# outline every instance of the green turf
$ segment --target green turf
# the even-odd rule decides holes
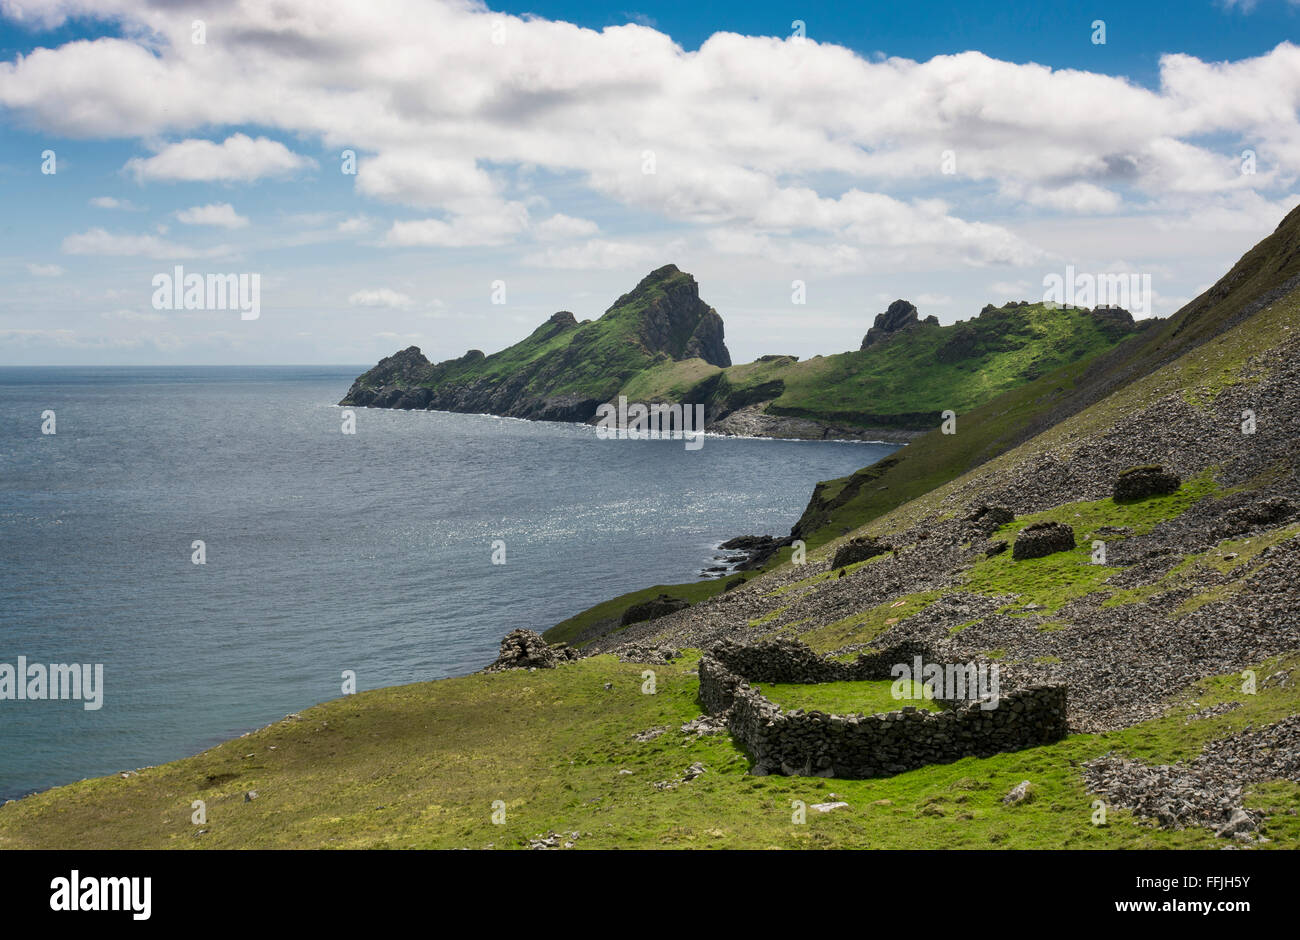
[[[566,326],[547,321],[518,343],[490,355],[469,355],[429,366],[416,380],[417,385],[440,390],[480,384],[495,385],[510,383],[515,395],[542,398],[567,395],[604,401],[615,397],[625,382],[642,371],[683,354],[689,342],[694,323],[683,317],[676,335],[656,337],[664,348],[655,350],[647,345],[645,316],[648,309],[663,300],[669,291],[682,289],[692,281],[689,275],[674,268],[664,268],[643,279],[636,289],[620,298],[597,320]],[[382,384],[386,376],[381,371],[371,370],[357,379],[362,388]]]
[[[623,390],[630,400],[709,400],[727,404],[727,409],[771,399],[768,414],[799,417],[857,427],[931,428],[939,423],[939,413],[948,409],[961,413],[1055,369],[1092,356],[1114,345],[1125,333],[1078,309],[1059,309],[1040,303],[989,310],[977,318],[947,326],[922,324],[867,349],[799,361],[786,357],[712,370],[697,363],[665,362],[631,379]]]
[[[939,711],[941,706],[925,697],[923,682],[908,681],[907,698],[894,697],[894,681],[850,681],[802,684],[796,683],[758,683],[753,686],[770,700],[787,712],[797,709],[841,715],[859,714],[868,715],[897,711],[909,706],[928,711]]]
[[[549,643],[566,642],[572,643],[585,631],[594,627],[601,627],[603,632],[615,633],[621,630],[620,622],[623,614],[629,607],[655,598],[662,593],[695,604],[726,591],[726,585],[737,580],[743,581],[755,576],[757,572],[747,572],[720,579],[704,580],[677,585],[656,585],[617,596],[580,612],[545,631],[544,636]]]
[[[644,667],[604,656],[550,670],[472,676],[370,691],[303,710],[300,715],[175,763],[68,785],[0,807],[0,849],[51,847],[105,848],[367,847],[518,848],[546,832],[579,832],[576,849],[685,847],[778,848],[1219,848],[1224,843],[1205,830],[1163,831],[1114,809],[1104,827],[1092,824],[1094,798],[1083,786],[1078,763],[1111,751],[1161,762],[1193,756],[1207,740],[1297,713],[1300,687],[1268,680],[1276,671],[1300,667],[1300,658],[1260,665],[1258,695],[1243,695],[1235,675],[1204,682],[1167,716],[1106,735],[1075,735],[1046,747],[918,769],[892,777],[862,781],[746,775],[751,762],[727,735],[687,737],[677,727],[700,713],[692,659],[656,668],[656,693],[645,694]],[[1300,848],[1300,832],[1287,812],[1300,806],[1300,787],[1270,784],[1256,789],[1247,804],[1265,809],[1266,848]],[[806,824],[794,824],[795,802],[826,802],[832,793],[850,808],[825,815],[808,810]],[[1186,715],[1219,701],[1241,701],[1241,709],[1188,724]],[[1004,806],[1001,796],[1027,778],[1036,798],[1026,805]],[[207,802],[207,824],[192,824],[192,800]],[[670,730],[652,740],[637,742],[633,735],[660,726]],[[704,775],[683,783],[684,770],[699,760]],[[504,811],[504,824],[492,822],[495,801]]]

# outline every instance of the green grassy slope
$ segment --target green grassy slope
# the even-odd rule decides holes
[[[0,807],[0,849],[47,847],[521,847],[552,830],[577,847],[923,847],[1220,848],[1225,844],[1203,829],[1163,831],[1116,809],[1098,826],[1077,765],[1109,752],[1164,764],[1194,757],[1206,742],[1300,713],[1300,685],[1288,678],[1300,665],[1296,653],[1251,665],[1261,678],[1255,694],[1244,694],[1237,672],[1189,684],[1158,717],[1106,734],[1076,734],[1052,745],[862,781],[748,776],[749,760],[726,735],[695,738],[679,728],[699,713],[693,651],[681,660],[655,666],[656,689],[645,692],[645,666],[599,656],[547,670],[485,674],[371,691],[329,702],[183,761],[64,786]],[[1102,373],[1086,364],[1049,407],[1075,407],[1083,390],[1122,373],[1130,376],[1117,393],[1092,403],[1011,452],[997,455],[918,499],[881,512],[871,527],[883,535],[916,524],[954,490],[996,478],[1014,463],[1066,445],[1177,393],[1194,402],[1211,399],[1232,383],[1257,381],[1248,362],[1292,337],[1300,312],[1300,295],[1294,293],[1245,320],[1254,299],[1270,296],[1298,259],[1281,254],[1282,264],[1243,295],[1226,290],[1213,307],[1188,305],[1196,314],[1161,347],[1139,342]],[[1088,564],[1085,547],[1014,565],[1004,554],[963,567],[963,591],[1036,603],[1049,617],[1071,599],[1093,593],[1106,605],[1133,603],[1132,591],[1100,582],[1113,569]],[[1007,523],[1001,536],[1040,519],[1070,521],[1083,537],[1102,525],[1124,525],[1136,536],[1217,491],[1212,472],[1185,481],[1177,493],[1122,505],[1108,499],[1070,502]],[[1246,803],[1264,814],[1262,849],[1300,847],[1300,785],[1278,780],[1248,788]],[[914,594],[818,627],[805,637],[821,650],[869,640],[888,618],[906,617],[934,599]],[[1224,542],[1180,561],[1244,577],[1265,547],[1253,539]],[[793,823],[792,801],[827,802],[832,792],[850,808]],[[863,692],[830,686],[815,694],[829,707],[859,708]],[[1000,797],[1022,780],[1032,781],[1034,800],[1007,806]],[[806,584],[791,583],[770,604],[783,609]],[[207,802],[207,823],[191,823],[192,801]],[[683,771],[698,760],[705,774],[686,782]],[[1273,541],[1297,537],[1294,524],[1268,536]],[[506,811],[504,824],[492,822],[494,801]],[[1206,711],[1228,701],[1239,706],[1220,715]],[[1013,438],[1025,425],[1012,423],[1002,433]],[[1174,342],[1199,331],[1201,343]]]
[[[567,327],[548,321],[521,342],[486,357],[466,362],[463,358],[433,366],[421,384],[436,389],[484,380],[494,382],[523,378],[522,389],[533,394],[574,394],[603,399],[613,395],[627,378],[666,356],[648,351],[638,338],[635,314],[645,302],[639,297],[635,309],[613,307],[598,320]],[[663,288],[656,284],[650,291],[661,293]]]
[[[1006,392],[966,412],[959,412],[957,435],[944,435],[937,429],[922,436],[894,455],[845,477],[819,483],[792,533],[812,550],[842,536],[990,460],[1234,328],[1284,291],[1284,286],[1300,276],[1300,210],[1289,212],[1274,232],[1246,253],[1217,283],[1168,319],[1115,345]],[[548,640],[570,639],[613,612],[660,593],[693,599],[722,592],[722,584],[705,581],[713,587],[701,589],[690,585],[660,586],[603,602],[600,615],[584,610],[547,631]],[[768,570],[788,561],[792,552],[787,547],[771,560]],[[1229,373],[1240,351],[1222,367]]]
[[[945,327],[921,323],[867,349],[800,361],[785,356],[724,369],[708,369],[695,362],[665,362],[631,380],[622,391],[632,400],[714,400],[719,411],[769,399],[767,414],[801,417],[854,427],[928,428],[937,424],[941,410],[964,412],[1034,378],[1107,349],[1133,330],[1078,309],[1057,309],[1041,304],[987,309],[979,318]]]
[[[501,351],[485,356],[476,349],[457,359],[415,367],[399,377],[403,386],[450,394],[469,387],[479,396],[500,392],[505,396],[496,405],[565,395],[596,402],[611,399],[629,378],[655,365],[692,355],[698,348],[699,336],[716,323],[717,345],[721,346],[721,321],[710,307],[699,300],[694,279],[670,264],[649,274],[634,290],[619,298],[598,320],[577,322],[570,313],[557,313],[525,339]],[[344,403],[364,400],[356,393],[380,388],[394,381],[395,375],[381,365],[361,375]],[[725,356],[725,347],[714,352]]]
[[[916,321],[865,349],[799,362],[793,357],[770,357],[733,367],[722,343],[722,319],[700,299],[694,279],[670,264],[652,273],[595,321],[578,322],[568,313],[558,313],[522,341],[487,357],[475,349],[460,358],[430,365],[413,346],[361,375],[341,404],[441,408],[585,421],[600,403],[625,394],[630,401],[704,403],[710,422],[749,405],[762,403],[766,414],[807,419],[852,429],[891,427],[912,431],[933,426],[944,409],[963,411],[1056,368],[1104,350],[1136,329],[1127,317],[1051,308],[1042,304],[986,308],[978,318],[946,327]]]
[[[727,589],[727,584],[757,576],[758,571],[742,573],[726,579],[703,580],[674,585],[655,585],[611,598],[580,612],[545,631],[543,635],[549,643],[573,643],[586,631],[599,626],[601,633],[617,631],[623,613],[631,606],[651,600],[662,594],[694,604],[715,596]]]
[[[843,534],[1003,453],[1234,328],[1285,291],[1284,286],[1300,275],[1300,210],[1290,212],[1273,233],[1250,250],[1215,285],[1154,328],[1130,338],[1111,349],[1065,367],[989,401],[959,418],[959,433],[951,436],[932,431],[875,467],[820,484],[796,530],[812,546]]]
[[[1046,411],[1065,407],[1100,353],[1005,393],[958,418],[959,434],[945,435],[936,430],[922,436],[898,452],[849,476],[817,484],[809,503],[792,531],[811,551],[961,475],[965,471],[1018,444],[1027,428]],[[616,622],[626,608],[662,593],[695,603],[723,592],[725,583],[719,579],[675,585],[658,585],[621,595],[579,612],[544,632],[549,642],[569,642],[597,624]],[[767,571],[789,561],[792,549],[782,548],[763,569]]]
[[[1150,532],[1159,522],[1175,519],[1201,500],[1247,490],[1267,491],[1273,475],[1290,469],[1274,466],[1259,476],[1230,490],[1217,481],[1215,467],[1184,481],[1175,493],[1119,504],[1111,498],[1067,501],[1039,512],[1025,514],[998,528],[990,538],[1012,541],[1021,529],[1035,522],[1061,522],[1074,527],[1077,547],[1042,558],[1014,561],[1010,552],[979,559],[965,568],[958,582],[960,591],[992,598],[1015,597],[1001,612],[1013,612],[1034,604],[1035,616],[1050,618],[1040,629],[1069,629],[1074,622],[1060,610],[1071,602],[1085,597],[1105,607],[1134,603],[1165,594],[1177,599],[1167,615],[1176,619],[1205,604],[1236,595],[1258,570],[1258,556],[1268,547],[1300,536],[1300,524],[1290,524],[1265,535],[1223,541],[1198,552],[1187,552],[1160,582],[1131,590],[1107,581],[1123,569],[1091,561],[1092,539],[1105,538],[1109,544]],[[852,501],[831,512],[831,518],[850,519],[849,512],[874,513],[862,530],[887,540],[917,524],[954,492],[972,494],[1018,465],[1044,454],[1068,452],[1069,447],[1175,394],[1196,405],[1212,399],[1231,385],[1257,382],[1251,359],[1290,340],[1300,319],[1300,291],[1295,291],[1220,335],[1011,450],[898,506],[887,506],[889,495],[862,485],[856,507]],[[763,596],[762,604],[751,608],[751,616],[770,626],[770,635],[796,636],[818,652],[829,653],[849,645],[873,642],[890,624],[923,610],[945,592],[930,590],[901,594],[874,608],[854,611],[832,622],[809,620],[794,601],[797,595],[834,576],[835,572],[822,572],[791,582]],[[1181,593],[1197,572],[1218,572],[1211,585],[1183,597]],[[885,559],[885,555],[848,567],[849,572]]]
[[[1163,831],[1118,809],[1099,827],[1076,765],[1113,750],[1156,762],[1191,757],[1206,742],[1252,723],[1258,726],[1297,712],[1300,696],[1296,684],[1263,682],[1257,695],[1242,695],[1235,675],[1205,681],[1192,690],[1164,717],[1105,735],[1074,735],[1051,746],[919,769],[890,778],[860,781],[747,776],[749,761],[726,734],[697,738],[678,727],[699,714],[692,657],[658,668],[656,694],[642,693],[644,667],[601,656],[557,669],[472,676],[364,692],[321,705],[186,760],[61,787],[0,807],[0,850],[49,847],[110,848],[520,848],[551,831],[583,848],[1220,848],[1223,843],[1206,830]],[[1299,785],[1273,782],[1249,790],[1247,805],[1265,811],[1266,849],[1300,847]],[[824,815],[809,809],[806,824],[793,823],[793,802],[824,803],[833,794],[850,808]],[[1034,801],[1006,807],[1001,796],[1026,778],[1034,785]],[[1186,715],[1227,700],[1243,703],[1232,712],[1187,724]],[[1259,665],[1261,678],[1300,665],[1294,658]],[[191,823],[194,800],[206,802],[207,823]],[[684,771],[698,760],[704,775],[685,783]],[[632,735],[657,727],[667,731],[640,743]],[[495,800],[504,805],[504,823],[492,822]]]

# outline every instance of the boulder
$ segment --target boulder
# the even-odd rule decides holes
[[[1159,465],[1147,465],[1128,468],[1120,473],[1115,482],[1113,496],[1114,502],[1128,502],[1176,492],[1182,483],[1177,474]]]
[[[1075,535],[1072,526],[1057,522],[1043,522],[1030,525],[1021,531],[1014,542],[1013,559],[1018,560],[1038,558],[1063,551],[1069,551],[1076,547]]]
[[[1229,510],[1214,527],[1215,538],[1219,540],[1233,538],[1259,528],[1271,528],[1284,524],[1297,515],[1298,509],[1293,501],[1285,497],[1269,497]]]
[[[965,521],[987,538],[999,527],[1014,520],[1015,516],[1012,510],[1004,506],[981,505],[968,515]]]
[[[538,632],[525,629],[516,629],[507,634],[501,641],[498,658],[483,671],[490,672],[521,668],[553,668],[560,663],[580,658],[578,652],[565,644],[549,645]]]
[[[1002,802],[1008,805],[1017,805],[1032,802],[1034,798],[1034,789],[1030,781],[1024,780],[1017,785],[1003,797]]]
[[[638,604],[632,605],[625,610],[620,621],[620,626],[627,626],[632,624],[665,616],[690,606],[688,601],[665,594],[661,594],[656,597]]]
[[[779,539],[769,535],[738,536],[720,544],[719,549],[725,551],[746,553],[746,557],[735,564],[735,571],[750,570],[763,566],[778,550],[792,542],[792,538],[783,538]]]
[[[1250,814],[1242,808],[1238,807],[1232,813],[1231,817],[1220,827],[1215,831],[1215,835],[1222,838],[1232,837],[1253,832],[1256,828],[1257,824]]]
[[[891,551],[893,547],[871,536],[855,537],[840,547],[836,552],[832,562],[831,568],[839,568],[871,558]]]

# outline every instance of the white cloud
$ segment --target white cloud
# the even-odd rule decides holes
[[[26,268],[29,274],[36,277],[57,277],[62,276],[65,272],[63,268],[56,264],[45,264],[27,263]]]
[[[388,202],[424,208],[453,207],[493,197],[497,191],[489,175],[471,160],[450,158],[422,152],[399,150],[360,161],[355,188],[362,194]]]
[[[100,314],[102,319],[130,322],[160,322],[166,319],[163,315],[150,311],[139,311],[127,309],[120,309]]]
[[[452,216],[449,220],[431,219],[394,222],[385,237],[384,243],[392,246],[455,247],[490,246],[508,243],[527,226],[527,210],[522,203],[511,202],[486,205],[481,212]]]
[[[1163,286],[1178,297],[1273,228],[1300,188],[1300,48],[1289,42],[1237,62],[1165,54],[1147,87],[1121,76],[1003,61],[973,51],[921,61],[862,54],[828,43],[720,33],[691,50],[645,24],[595,29],[492,11],[476,0],[390,0],[374,6],[335,0],[232,0],[222,8],[222,41],[195,48],[188,40],[192,11],[152,0],[0,0],[28,22],[74,16],[109,24],[103,37],[42,48],[0,63],[0,106],[6,117],[54,138],[127,140],[142,148],[126,168],[140,179],[234,182],[303,173],[318,156],[323,168],[316,219],[282,235],[276,246],[370,242],[356,252],[337,252],[338,264],[369,262],[375,246],[417,249],[374,278],[407,284],[400,263],[465,265],[466,279],[521,260],[563,297],[563,271],[612,272],[580,279],[615,297],[626,271],[678,257],[705,283],[738,283],[728,300],[738,318],[765,305],[763,280],[820,275],[819,299],[854,279],[869,296],[906,271],[928,274],[908,280],[975,312],[986,301],[1036,296],[1037,288],[986,298],[987,285],[1036,284],[1040,267],[1121,256],[1144,268],[1176,258],[1178,281]],[[67,239],[64,250],[163,257],[186,251],[163,234],[118,236],[94,228]],[[355,180],[334,176],[345,148],[362,154]],[[694,251],[666,257],[661,239],[681,237]],[[507,46],[493,46],[491,25],[505,23]],[[472,310],[471,301],[449,292],[449,310]],[[1246,148],[1257,154],[1257,173],[1241,172]],[[353,186],[355,199],[332,201],[340,184]],[[510,251],[446,253],[439,249],[502,247]],[[954,154],[956,174],[942,174],[942,154]],[[790,345],[815,342],[799,330]]]
[[[315,161],[294,153],[282,144],[265,137],[252,138],[238,132],[219,144],[203,139],[188,139],[166,146],[152,157],[130,159],[124,169],[134,174],[138,181],[250,181],[266,177],[284,176],[315,165]]]
[[[201,206],[196,206],[176,212],[177,219],[183,223],[191,225],[214,226],[232,229],[245,227],[250,223],[246,217],[238,215],[229,203],[214,203]]]
[[[598,233],[599,227],[596,223],[588,220],[557,213],[535,225],[533,230],[537,238],[545,240],[558,240],[589,237]]]
[[[1008,299],[1013,298],[1021,299],[1027,297],[1030,291],[1040,291],[1042,287],[1032,287],[1028,281],[1001,281],[993,282],[988,289],[996,296]]]
[[[95,208],[114,210],[138,211],[139,207],[136,206],[128,200],[123,200],[107,196],[93,197],[88,203]]]
[[[358,291],[349,296],[348,302],[354,306],[377,307],[385,307],[397,309],[404,309],[410,307],[414,301],[409,295],[385,287]]]
[[[127,35],[40,49],[0,66],[0,104],[55,134],[145,139],[208,127],[265,126],[317,140],[330,151],[366,146],[354,187],[361,196],[440,213],[427,221],[399,223],[385,240],[392,245],[491,245],[513,241],[527,226],[479,223],[476,216],[498,214],[520,197],[506,194],[503,168],[512,165],[570,174],[602,197],[695,225],[745,226],[778,240],[799,241],[810,231],[848,246],[888,245],[916,258],[928,256],[938,228],[967,263],[998,263],[1023,252],[1010,232],[948,210],[946,219],[895,213],[883,195],[897,183],[991,183],[1003,203],[1070,214],[1108,213],[1177,195],[1288,186],[1300,164],[1300,48],[1284,42],[1267,54],[1234,62],[1206,62],[1179,54],[1162,57],[1157,90],[1140,87],[1122,77],[999,61],[974,51],[917,61],[862,57],[834,44],[720,33],[688,52],[651,27],[631,24],[597,31],[543,19],[506,16],[469,3],[428,4],[400,0],[367,10],[341,0],[285,0],[271,8],[244,2],[227,10],[222,29],[239,40],[193,50],[186,11],[141,0],[65,0],[58,11],[125,21]],[[312,162],[268,138],[235,134],[221,144],[189,138],[127,165],[140,179],[246,180],[301,170]],[[1252,178],[1239,173],[1238,139],[1258,150],[1262,170]],[[537,237],[592,237],[594,231],[566,232],[558,219],[536,225]],[[491,44],[491,24],[500,19],[509,35],[508,55]],[[956,178],[940,175],[941,153],[956,153]],[[36,16],[37,7],[11,0],[8,8]],[[819,188],[827,174],[851,185]],[[645,173],[647,150],[653,154],[654,174]]]
[[[549,247],[542,251],[526,255],[522,260],[525,265],[544,268],[581,270],[637,268],[651,262],[655,253],[650,247],[630,243],[595,239],[582,244],[558,247]]]
[[[77,345],[79,341],[77,332],[66,329],[0,329],[0,342],[22,346],[30,346],[42,344],[48,344],[60,347],[68,347]]]
[[[769,235],[744,229],[723,228],[712,229],[708,234],[708,241],[712,248],[722,254],[762,259],[792,271],[815,271],[840,273],[861,270],[867,260],[859,247],[838,242],[813,242],[776,239]]]
[[[1056,186],[1036,184],[1024,185],[1016,181],[1008,181],[1002,188],[1002,194],[1010,200],[1022,202],[1032,206],[1079,214],[1109,213],[1118,210],[1123,203],[1118,193],[1087,182],[1077,182]]]
[[[1249,190],[1231,194],[1180,200],[1171,204],[1167,214],[1154,220],[1155,227],[1163,231],[1230,231],[1264,233],[1272,231],[1283,217],[1300,202],[1300,194],[1290,193],[1277,200],[1269,200]]]
[[[232,252],[228,245],[198,250],[167,241],[155,235],[111,233],[102,228],[95,227],[83,232],[67,236],[61,245],[64,253],[76,255],[139,256],[162,259],[168,259],[227,256]]]
[[[363,216],[351,217],[339,222],[336,227],[336,232],[340,234],[363,234],[370,231],[373,227],[373,222],[370,218]]]

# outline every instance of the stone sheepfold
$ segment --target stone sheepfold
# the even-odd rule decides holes
[[[877,715],[831,715],[816,711],[787,713],[749,685],[750,681],[774,683],[883,680],[891,678],[893,665],[930,657],[924,645],[907,641],[878,653],[863,653],[853,663],[822,659],[798,641],[780,640],[749,645],[724,640],[710,648],[699,663],[700,701],[709,713],[725,717],[729,730],[756,761],[752,773],[858,778],[886,776],[934,763],[947,763],[969,756],[985,756],[1054,742],[1066,736],[1066,689],[1062,686],[1029,686],[1000,695],[995,702],[968,699],[938,699],[948,707],[936,713],[910,707]]]

